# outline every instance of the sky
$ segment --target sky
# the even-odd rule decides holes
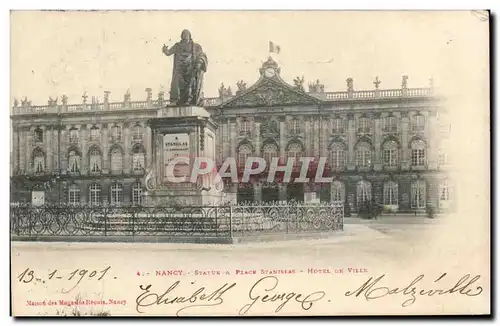
[[[101,101],[105,90],[111,91],[110,101],[122,101],[126,90],[130,89],[132,100],[146,100],[145,88],[151,87],[155,99],[162,84],[168,93],[174,57],[163,56],[161,49],[163,44],[172,45],[179,40],[181,31],[186,28],[191,31],[194,41],[201,45],[209,60],[208,70],[205,76],[204,92],[206,97],[217,96],[221,82],[235,89],[237,80],[244,80],[248,87],[259,78],[258,70],[269,55],[267,42],[272,41],[280,46],[281,54],[273,56],[280,65],[282,79],[292,84],[295,76],[304,76],[306,84],[319,79],[327,91],[346,91],[346,78],[353,77],[355,90],[372,89],[375,75],[382,81],[380,88],[400,88],[403,74],[409,76],[408,87],[427,87],[432,75],[436,86],[449,93],[456,92],[466,82],[477,82],[475,78],[485,77],[464,66],[468,59],[485,53],[485,46],[473,46],[478,42],[487,40],[486,24],[468,11],[456,12],[335,12],[331,11],[245,12],[216,11],[194,12],[151,11],[67,12],[11,12],[11,100],[26,96],[36,105],[46,105],[49,97],[68,95],[68,103],[80,103],[84,90],[90,97],[98,96]]]

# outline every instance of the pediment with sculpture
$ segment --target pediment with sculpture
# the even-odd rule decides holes
[[[286,105],[313,105],[321,102],[316,98],[311,96],[306,93],[299,87],[287,84],[280,76],[280,69],[274,61],[270,58],[265,62],[260,70],[261,75],[259,79],[256,83],[220,105],[220,108],[255,107],[275,106]]]

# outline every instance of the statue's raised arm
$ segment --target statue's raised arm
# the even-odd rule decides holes
[[[201,99],[201,93],[203,78],[203,74],[207,71],[208,60],[206,55],[199,44],[192,42],[191,34],[188,30],[184,30],[181,34],[181,41],[176,43],[170,48],[163,44],[162,51],[166,56],[174,55],[174,61],[170,97],[171,104],[178,105],[200,105]]]

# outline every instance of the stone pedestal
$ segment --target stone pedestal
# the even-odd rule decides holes
[[[148,205],[187,205],[191,206],[212,205],[220,205],[223,199],[223,189],[221,182],[217,184],[215,178],[216,174],[214,169],[210,174],[202,175],[192,182],[191,177],[196,158],[205,158],[215,163],[215,135],[217,126],[212,120],[209,113],[203,108],[190,106],[191,107],[166,107],[159,110],[157,117],[148,121],[152,135],[152,159],[145,182],[147,190],[144,195],[144,202]],[[174,170],[166,168],[172,160],[176,160],[183,157],[184,164],[177,163]]]

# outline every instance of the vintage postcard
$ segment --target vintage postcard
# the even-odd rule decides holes
[[[489,11],[455,11],[11,11],[10,212],[12,316],[317,316],[490,314],[491,284],[490,266]]]

